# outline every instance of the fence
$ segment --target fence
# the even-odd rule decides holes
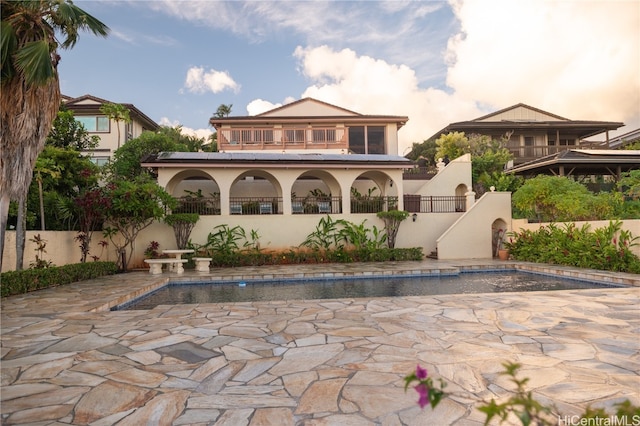
[[[410,195],[404,195],[404,209],[409,212],[422,213],[441,213],[462,212],[466,211],[466,196],[432,196]]]

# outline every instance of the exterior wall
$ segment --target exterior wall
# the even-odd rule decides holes
[[[57,266],[76,263],[80,263],[81,255],[79,244],[73,239],[79,234],[75,231],[27,231],[26,236],[23,267],[28,268],[31,263],[35,262],[35,257],[37,253],[35,252],[36,244],[28,240],[39,234],[46,243],[45,252],[42,256],[44,260],[50,261]],[[13,270],[15,270],[16,260],[16,253],[15,246],[16,232],[11,230],[6,230],[5,243],[3,257],[3,272]],[[103,238],[100,232],[95,232],[93,236],[89,254],[99,256],[101,261],[116,261],[116,256],[115,251],[113,246],[110,242],[108,247],[104,249],[98,245]]]
[[[266,113],[261,114],[260,117],[276,117],[289,116],[287,117],[296,116],[307,117],[330,116],[342,115],[349,116],[357,116],[358,114],[354,113],[350,113],[346,110],[330,105],[319,102],[309,101],[311,102],[298,102],[290,107],[285,106]]]
[[[479,121],[485,121],[490,122],[506,120],[513,120],[550,121],[564,121],[557,117],[543,113],[543,112],[523,107],[518,107],[520,108],[511,109],[499,114],[490,116],[482,120],[476,120]]]
[[[472,177],[471,168],[472,166],[470,154],[466,154],[452,161],[430,180],[425,182],[421,180],[419,186],[414,183],[417,181],[404,181],[407,186],[405,193],[427,196],[446,196],[457,195],[456,190],[461,184],[471,189],[472,183],[471,179]],[[411,187],[412,191],[407,190]]]
[[[511,192],[487,192],[447,230],[437,239],[438,258],[443,260],[456,259],[492,259],[493,253],[494,230],[492,226],[497,221],[501,221],[507,224],[511,224]]]

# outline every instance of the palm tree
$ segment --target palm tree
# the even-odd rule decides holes
[[[225,105],[227,104],[221,104],[217,109],[215,113],[214,114],[215,117],[220,118],[228,117],[231,113],[233,104]]]
[[[57,66],[59,59],[58,48],[72,48],[78,40],[79,31],[89,31],[96,35],[106,36],[109,30],[107,26],[75,5],[69,0],[0,0],[0,46],[1,76],[0,107],[0,271],[2,267],[2,256],[9,204],[10,200],[19,200],[25,197],[32,179],[32,173],[36,159],[43,147],[60,103],[60,93]]]
[[[130,123],[131,121],[130,114],[130,110],[125,106],[121,104],[105,103],[100,107],[100,111],[104,114],[111,120],[116,122],[118,138],[117,144],[117,148],[120,148],[120,129],[119,122]]]

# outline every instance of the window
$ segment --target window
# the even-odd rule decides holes
[[[385,131],[385,126],[358,126],[349,128],[349,149],[353,152],[359,154],[386,154]]]
[[[285,140],[288,142],[298,143],[302,143],[305,142],[305,134],[306,130],[304,129],[289,129],[285,130]]]
[[[98,166],[102,166],[106,165],[109,161],[109,157],[99,157],[94,156],[90,157],[90,159],[92,162]]]
[[[105,116],[76,116],[75,119],[82,124],[87,132],[109,132],[109,119]]]

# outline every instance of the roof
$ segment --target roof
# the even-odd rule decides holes
[[[327,124],[334,125],[338,123],[353,124],[374,124],[385,125],[389,123],[396,123],[398,130],[409,120],[408,116],[384,115],[370,115],[362,114],[311,98],[305,98],[253,116],[240,116],[218,117],[214,116],[210,118],[209,124],[215,128],[219,128],[224,125],[247,126],[267,126],[271,127],[275,124]]]
[[[72,98],[63,94],[63,100],[65,107],[73,111],[79,115],[86,114],[95,114],[100,113],[100,108],[103,104],[110,103],[116,103],[111,101],[96,97],[91,95],[86,94],[80,97]],[[141,123],[144,129],[155,131],[160,127],[157,123],[132,104],[128,103],[119,103],[129,109],[131,117]]]
[[[640,128],[636,129],[620,135],[614,138],[610,139],[609,144],[609,148],[618,148],[623,147],[635,141],[640,140]],[[606,142],[602,142],[602,144],[606,144]]]
[[[516,132],[539,131],[550,132],[554,131],[569,132],[583,139],[608,131],[613,131],[625,125],[621,122],[617,122],[586,120],[571,120],[542,110],[522,103],[512,106],[469,121],[453,122],[429,138],[430,140],[434,140],[447,133],[456,131],[468,133],[496,134],[504,134],[512,131]],[[517,110],[527,112],[521,116],[530,118],[504,118],[509,116],[518,117]]]
[[[509,168],[504,172],[529,176],[541,174],[549,174],[570,176],[571,175],[611,175],[616,176],[620,173],[635,169],[640,169],[640,150],[589,150],[571,149],[547,156]]]
[[[354,167],[399,168],[408,168],[413,167],[412,161],[404,157],[388,155],[344,154],[311,153],[295,154],[280,153],[218,152],[212,153],[198,152],[163,152],[147,156],[141,162],[143,167],[181,167],[190,166],[207,167],[219,165],[226,167],[254,166],[258,165],[262,166],[289,167],[296,165],[304,167],[324,167],[328,165],[334,165]]]

